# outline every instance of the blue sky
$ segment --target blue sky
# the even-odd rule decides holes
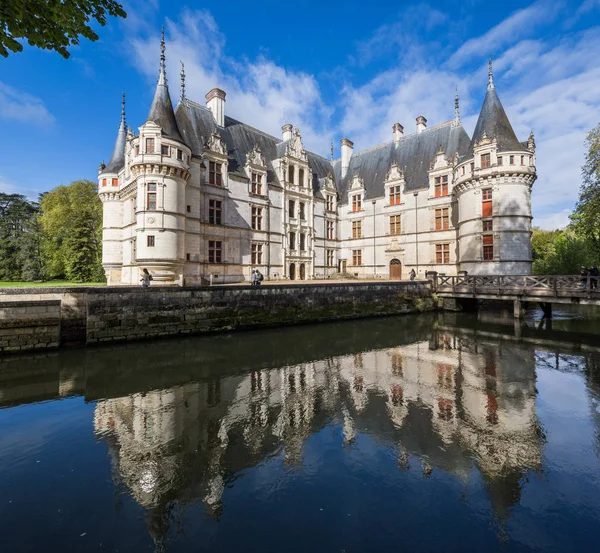
[[[205,93],[217,85],[227,92],[226,113],[279,137],[284,121],[300,126],[306,148],[328,156],[330,139],[335,141],[335,155],[339,157],[339,139],[346,135],[360,150],[392,139],[391,125],[399,120],[408,132],[414,132],[416,115],[425,115],[430,126],[453,118],[455,86],[461,97],[461,118],[471,134],[486,90],[488,55],[493,53],[496,87],[519,138],[524,141],[532,129],[536,135],[538,177],[533,193],[534,224],[550,229],[566,224],[578,194],[586,133],[600,121],[600,0],[522,2],[474,0],[431,2],[283,2],[279,1],[210,3],[130,0],[123,3],[130,17],[125,20],[110,20],[96,43],[83,40],[69,59],[25,46],[24,52],[0,60],[0,122],[3,132],[3,147],[0,156],[0,190],[35,197],[37,193],[80,178],[95,179],[99,162],[110,157],[119,121],[121,92],[127,92],[127,121],[135,129],[145,122],[158,72],[160,25],[166,25],[168,78],[174,103],[179,96],[179,60],[186,64],[186,96],[203,104]]]

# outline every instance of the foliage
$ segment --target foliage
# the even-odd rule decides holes
[[[92,19],[102,26],[106,26],[107,16],[127,18],[123,6],[114,0],[1,0],[0,5],[0,55],[7,58],[10,52],[20,52],[24,49],[18,39],[26,39],[31,46],[56,51],[65,58],[70,57],[67,47],[79,44],[80,35],[95,42],[99,37],[89,24]]]
[[[17,280],[22,278],[26,254],[23,248],[26,243],[30,244],[33,240],[32,235],[37,231],[36,222],[39,208],[38,204],[31,202],[21,195],[17,194],[6,194],[0,192],[0,280]],[[29,266],[27,272],[32,271]]]
[[[586,237],[578,235],[572,228],[552,231],[545,231],[534,227],[532,240],[533,256],[533,274],[549,274],[566,275],[579,274],[581,266],[591,267],[595,262],[594,250],[592,244]]]
[[[585,163],[582,169],[582,182],[579,199],[572,217],[573,224],[575,231],[589,241],[595,253],[596,258],[600,257],[600,124],[588,134],[586,141],[587,150]]]
[[[81,282],[102,281],[104,277],[101,261],[102,239],[102,203],[98,197],[95,183],[87,179],[74,182],[67,186],[61,185],[43,196],[41,202],[42,211],[41,222],[44,233],[43,253],[49,274],[54,277],[64,276],[68,279]]]

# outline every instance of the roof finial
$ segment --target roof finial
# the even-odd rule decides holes
[[[334,156],[334,144],[333,139],[331,139],[330,146],[330,157],[333,162]]]
[[[492,55],[490,54],[489,62],[488,79],[488,90],[494,89],[495,87],[493,80],[493,74],[492,59]]]
[[[161,52],[160,57],[160,67],[159,80],[159,84],[167,85],[166,80],[165,57],[165,43],[164,26],[163,24],[161,34],[161,41],[160,48]]]
[[[122,106],[121,117],[121,121],[123,125],[126,125],[125,110],[126,98],[126,94],[124,91],[122,94]]]
[[[180,60],[181,66],[181,74],[180,72],[181,80],[181,101],[182,103],[185,99],[185,75],[184,62]]]
[[[456,85],[455,100],[455,121],[457,125],[460,121],[459,108],[459,100],[458,89]]]

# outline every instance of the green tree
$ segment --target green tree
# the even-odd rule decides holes
[[[79,44],[80,35],[95,42],[99,37],[89,24],[92,19],[102,26],[106,25],[108,16],[125,18],[127,15],[121,4],[113,0],[0,0],[0,55],[7,58],[10,52],[21,52],[23,47],[19,40],[26,39],[31,46],[56,51],[65,58],[70,57],[67,47]]]
[[[27,222],[26,232],[22,236],[19,244],[18,259],[21,273],[19,278],[24,281],[38,281],[47,279],[47,274],[43,251],[43,239],[44,241],[43,228],[41,222],[41,214],[36,212],[30,218]]]
[[[587,149],[585,163],[582,169],[582,184],[580,190],[580,196],[574,212],[571,217],[576,231],[579,235],[585,237],[590,243],[597,259],[600,258],[600,124],[588,134],[585,145]]]
[[[24,196],[17,194],[6,194],[0,192],[0,280],[20,280],[22,271],[22,259],[19,254],[23,238],[28,232],[28,228],[37,214],[39,206],[27,200]]]
[[[82,282],[101,281],[105,279],[101,263],[102,204],[97,194],[96,184],[88,180],[73,181],[69,186],[62,185],[45,194],[41,201],[42,212],[41,221],[44,233],[43,249],[49,273],[53,277],[65,277],[70,280]]]
[[[582,265],[589,267],[594,264],[594,250],[588,238],[579,235],[571,228],[558,231],[540,231],[534,232],[534,237],[538,234],[538,240],[533,240],[535,257],[536,246],[538,250],[538,257],[534,258],[533,267],[534,274],[545,274],[568,275],[578,274]],[[552,241],[548,242],[549,237]]]

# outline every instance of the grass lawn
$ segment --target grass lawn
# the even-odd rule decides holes
[[[65,280],[50,280],[52,281],[38,282],[3,281],[0,281],[0,288],[12,288],[16,287],[20,288],[27,287],[60,287],[83,286],[106,286],[106,282],[90,283],[78,283]]]

